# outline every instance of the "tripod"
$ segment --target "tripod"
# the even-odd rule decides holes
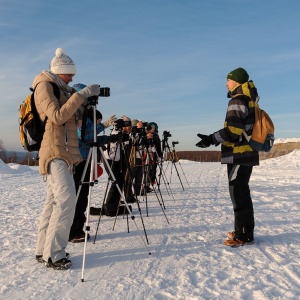
[[[173,141],[172,144],[173,149],[172,149],[174,165],[175,165],[175,164],[177,161],[185,178],[186,182],[188,185],[189,187],[189,184],[184,171],[181,164],[179,159],[175,150],[175,145],[179,143],[178,141],[176,142]]]
[[[175,199],[174,196],[170,187],[170,183],[168,181],[164,170],[163,169],[163,163],[162,161],[158,163],[159,171],[158,178],[160,179],[157,182],[157,187],[160,193],[160,182],[162,177],[163,181],[163,182],[166,188],[166,190],[169,196],[171,195],[175,203]]]
[[[91,105],[93,109],[93,117],[94,133],[93,142],[89,144],[90,148],[89,152],[84,169],[81,180],[83,184],[89,184],[88,202],[86,212],[85,236],[83,257],[82,268],[81,282],[84,282],[84,272],[86,256],[87,241],[88,237],[88,233],[90,230],[89,222],[90,212],[90,208],[92,188],[94,184],[98,182],[96,171],[97,161],[97,149],[99,148],[101,154],[103,158],[104,162],[106,166],[109,171],[111,178],[115,181],[115,177],[106,159],[103,152],[104,145],[97,141],[96,124],[96,106],[98,102],[98,97],[92,97],[90,100],[89,105]],[[149,255],[151,255],[151,252],[149,252],[147,245],[139,231],[139,229],[135,221],[135,217],[131,212],[125,198],[118,185],[116,185],[119,192],[129,213],[131,218],[136,226],[138,233],[142,240],[147,250]],[[89,182],[83,182],[84,177],[89,164],[90,162],[90,171]],[[77,200],[80,193],[81,187],[80,185],[77,194]],[[84,122],[82,126],[85,126]]]
[[[111,203],[111,199],[116,199],[116,185],[120,182],[120,189],[123,188],[127,204],[136,202],[137,204],[143,226],[146,239],[148,244],[148,239],[142,216],[140,207],[136,192],[132,185],[133,177],[127,154],[125,147],[125,143],[123,134],[120,130],[117,134],[111,135],[116,139],[117,139],[114,150],[114,156],[111,161],[111,168],[117,175],[118,180],[113,180],[107,197],[106,198],[109,185],[110,177],[106,188],[105,195],[102,206],[103,211],[105,201],[110,201],[109,205],[109,209],[112,209],[112,206],[115,206],[115,202]],[[124,213],[126,207],[124,202],[119,199],[118,206],[114,208],[115,214],[115,220],[113,230],[116,223],[117,217],[119,213],[119,209],[124,206]],[[116,159],[117,153],[119,153],[118,162],[117,168],[114,169],[114,164],[116,163]],[[100,214],[97,227],[97,233],[101,218],[101,214]],[[128,215],[127,213],[127,221],[128,231],[129,233]],[[129,141],[127,147],[131,148],[131,144]],[[109,216],[113,216],[111,213]],[[106,210],[106,214],[108,213]],[[96,234],[95,238],[96,240]]]
[[[153,147],[153,141],[144,139],[142,139],[142,152],[145,153],[145,157],[143,165],[143,188],[142,186],[143,197],[145,197],[146,201],[146,207],[147,217],[148,215],[148,204],[147,191],[150,184],[151,186],[159,204],[166,219],[168,224],[169,224],[168,218],[167,217],[165,213],[165,207],[162,195],[160,190],[158,187],[158,191],[160,195],[161,201],[159,199],[158,194],[154,187],[154,185],[150,177],[149,173],[149,169],[152,164],[152,167],[156,167],[154,159],[150,153],[149,151],[149,147]],[[156,176],[155,175],[155,179],[158,184],[158,182]]]
[[[172,142],[173,149],[171,151],[168,141],[168,137],[164,136],[163,143],[164,154],[168,159],[168,151],[171,163],[171,173],[170,178],[172,175],[172,167],[174,166],[175,169],[180,182],[183,190],[184,190],[184,187],[181,180],[176,164],[176,162],[178,162],[180,166],[185,178],[188,185],[189,185],[179,160],[175,150],[175,144],[178,144],[178,142]],[[168,163],[166,169],[168,168],[169,162]]]

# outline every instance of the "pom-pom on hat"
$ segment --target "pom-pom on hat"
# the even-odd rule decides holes
[[[232,71],[227,75],[227,79],[230,79],[235,81],[241,84],[242,84],[248,81],[249,80],[249,76],[246,70],[242,68],[238,68]]]
[[[71,58],[65,54],[64,50],[61,48],[57,48],[55,54],[55,56],[52,60],[50,64],[50,69],[51,73],[56,74],[71,74],[75,75],[76,73],[76,68],[75,64]]]

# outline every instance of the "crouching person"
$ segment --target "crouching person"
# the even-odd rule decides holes
[[[70,229],[73,220],[76,203],[76,197],[75,186],[73,178],[73,167],[81,161],[78,145],[76,119],[76,115],[81,105],[86,104],[88,98],[95,95],[99,95],[100,89],[99,85],[91,85],[77,92],[68,86],[76,72],[76,68],[72,59],[64,53],[63,49],[59,48],[56,51],[56,55],[52,60],[50,66],[50,71],[43,71],[35,77],[33,83],[35,102],[41,120],[46,120],[46,126],[39,154],[39,170],[42,175],[46,175],[47,181],[47,194],[46,199],[39,224],[36,248],[35,252],[37,261],[45,264],[46,267],[62,270],[70,267],[71,263],[65,250],[68,243]],[[58,87],[59,93],[54,92]]]

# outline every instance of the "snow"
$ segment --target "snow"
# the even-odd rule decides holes
[[[275,138],[275,140],[274,144],[287,143],[293,143],[300,142],[300,139],[298,138]]]
[[[300,295],[300,150],[296,150],[287,155],[262,161],[259,167],[254,168],[250,183],[256,218],[255,245],[233,248],[224,246],[223,242],[227,231],[233,230],[233,214],[231,201],[229,197],[226,176],[226,166],[216,163],[204,163],[182,160],[176,166],[164,163],[166,170],[166,185],[162,184],[161,189],[164,203],[166,208],[163,212],[154,193],[148,194],[148,218],[146,214],[146,204],[141,197],[140,205],[149,243],[146,247],[142,240],[145,236],[141,220],[137,211],[137,204],[132,204],[138,231],[133,221],[129,219],[129,233],[126,218],[118,217],[113,231],[115,218],[102,217],[95,245],[93,242],[98,220],[98,216],[91,216],[90,221],[92,238],[87,242],[85,267],[82,277],[82,264],[84,244],[68,244],[67,251],[71,254],[72,266],[68,271],[57,271],[47,268],[35,261],[34,253],[38,221],[43,207],[46,183],[36,167],[14,165],[7,165],[0,161],[0,218],[1,222],[0,245],[1,249],[0,268],[0,299],[154,299],[158,300],[181,299],[299,299]],[[92,197],[91,204],[99,206],[102,202],[107,182],[107,175],[103,174],[98,184],[92,188]],[[167,193],[166,186],[170,187],[171,193]]]

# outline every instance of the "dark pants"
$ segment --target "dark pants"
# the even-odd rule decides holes
[[[70,238],[79,237],[79,236],[84,234],[83,228],[86,220],[85,212],[87,207],[88,201],[89,188],[89,184],[84,184],[81,186],[81,190],[77,201],[74,218],[73,223],[71,227],[70,234]],[[77,193],[79,188],[81,179],[84,169],[86,162],[86,160],[84,160],[78,164],[75,168],[75,173],[73,177],[75,182],[76,192]],[[89,165],[84,178],[84,182],[88,182],[89,181],[90,173],[90,163]]]
[[[149,171],[149,176],[152,184],[154,184],[156,180],[156,177],[157,165],[158,164],[155,163],[151,164]]]
[[[122,190],[124,183],[124,170],[121,169],[123,169],[120,161],[116,161],[108,160],[108,162],[115,177],[116,181],[111,184],[109,191],[107,195],[105,207],[105,210],[108,214],[116,212],[120,199],[120,194],[117,188],[117,184],[122,192]],[[107,173],[110,174],[109,169],[108,171],[106,166],[105,166]]]
[[[230,195],[233,205],[235,220],[234,218],[234,223],[236,238],[243,241],[249,241],[253,240],[254,230],[255,225],[254,218],[254,213],[252,201],[250,194],[249,183],[252,171],[253,166],[246,166],[227,164],[227,170],[229,185],[229,189]]]
[[[140,158],[136,158],[135,161],[135,167],[134,165],[131,169],[132,177],[134,180],[134,184],[133,184],[135,192],[138,196],[140,194],[142,183],[143,174],[143,170],[142,159]]]

